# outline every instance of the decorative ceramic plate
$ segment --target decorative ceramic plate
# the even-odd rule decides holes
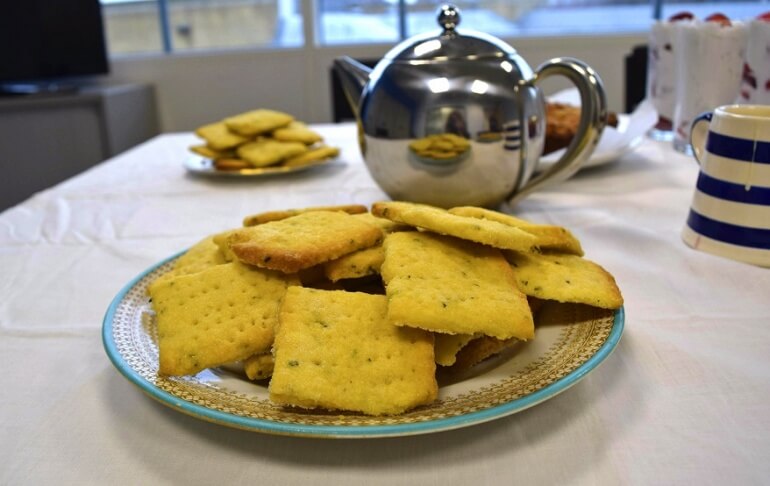
[[[579,305],[546,304],[537,314],[536,339],[520,344],[462,374],[438,373],[439,397],[434,403],[397,416],[375,417],[343,412],[312,411],[284,408],[269,401],[266,383],[248,381],[237,371],[221,368],[210,369],[189,377],[162,377],[157,375],[158,361],[155,318],[146,295],[147,284],[171,269],[175,256],[152,267],[133,280],[115,297],[106,314],[103,326],[103,342],[108,356],[119,371],[148,395],[181,412],[212,422],[237,428],[273,434],[333,438],[364,438],[423,434],[464,427],[500,418],[520,411],[547,400],[575,384],[608,357],[619,341],[624,327],[624,310],[606,311]]]
[[[214,165],[213,160],[199,156],[189,156],[184,163],[184,167],[190,172],[197,175],[217,177],[247,178],[286,174],[300,172],[328,165],[331,162],[336,159],[326,159],[308,163],[304,165],[291,167],[281,166],[272,166],[261,168],[254,168],[231,170],[223,170],[217,169]]]

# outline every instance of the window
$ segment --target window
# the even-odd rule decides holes
[[[751,18],[770,7],[768,1],[723,1],[719,2],[691,0],[687,2],[651,0],[459,0],[454,2],[462,11],[462,27],[485,32],[500,37],[640,33],[648,30],[652,19],[658,15],[669,15],[682,10],[689,10],[703,18],[718,10],[735,19]],[[323,24],[327,16],[341,22],[357,41],[374,42],[395,41],[418,33],[437,28],[436,13],[443,0],[386,0],[366,1],[344,0],[319,0],[318,11]],[[319,44],[334,44],[341,41],[336,37],[328,38],[323,36],[324,31],[320,29]]]
[[[361,0],[317,0],[318,21],[316,25],[317,32],[316,36],[319,44],[325,45],[361,43],[395,43],[403,38],[399,26],[399,0],[377,0],[373,1]]]
[[[447,2],[439,0],[102,0],[109,49],[111,54],[151,52],[166,52],[253,47],[279,48],[324,45],[383,43],[392,44],[409,36],[437,28],[436,13],[438,6]],[[665,18],[684,9],[702,18],[718,11],[733,19],[750,19],[770,9],[770,0],[718,1],[688,0],[459,0],[454,3],[462,10],[462,27],[486,32],[499,37],[614,34],[647,32],[652,18]],[[305,43],[306,32],[313,32],[315,39]],[[304,21],[310,22],[313,28],[307,29]]]
[[[108,46],[111,54],[240,48],[245,47],[296,47],[303,45],[303,25],[299,5],[301,0],[101,0]]]

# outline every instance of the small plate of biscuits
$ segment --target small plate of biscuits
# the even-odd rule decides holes
[[[650,103],[644,101],[630,114],[609,111],[607,117],[607,124],[593,153],[584,163],[582,168],[598,167],[615,162],[634,149],[643,141],[646,134],[657,122],[657,113]],[[540,171],[557,161],[576,134],[580,119],[581,108],[577,90],[571,89],[555,94],[546,101],[546,133],[543,154],[540,160]]]
[[[230,177],[252,177],[291,173],[306,170],[327,164],[339,155],[339,149],[325,144],[321,135],[302,122],[295,119],[292,115],[275,110],[260,108],[237,114],[197,128],[194,133],[201,139],[201,143],[192,146],[188,149],[194,154],[186,159],[184,166],[191,173],[207,176]]]
[[[612,353],[621,338],[624,325],[623,297],[612,275],[587,257],[577,237],[566,228],[533,222],[478,207],[439,208],[410,202],[382,201],[368,207],[362,205],[324,206],[261,212],[244,217],[241,226],[207,236],[183,252],[159,262],[128,283],[114,299],[105,316],[102,337],[107,354],[120,373],[147,394],[174,409],[217,424],[269,434],[326,438],[367,438],[424,434],[469,426],[508,416],[552,398],[582,380]]]

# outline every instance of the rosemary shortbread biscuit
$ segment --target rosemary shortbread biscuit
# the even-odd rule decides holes
[[[534,322],[525,295],[518,290],[512,270],[499,250],[460,239],[423,232],[398,232],[387,235],[384,243],[385,257],[381,270],[388,300],[388,318],[394,325],[416,327],[437,332],[453,334],[482,334],[504,339],[514,337],[524,340],[534,338]]]
[[[288,290],[280,312],[280,322],[274,345],[275,366],[269,388],[270,398],[276,403],[298,407],[356,411],[371,415],[394,415],[435,400],[437,393],[432,335],[422,330],[391,325],[387,319],[387,300],[385,296],[343,291],[328,291],[294,287]]]
[[[338,148],[329,146],[322,145],[322,146],[311,148],[307,151],[298,155],[286,159],[282,165],[286,167],[299,167],[318,163],[337,156],[340,152]]]
[[[520,340],[513,338],[503,340],[488,336],[479,336],[473,338],[468,342],[458,351],[452,364],[452,371],[458,372],[467,370],[487,359],[499,354],[505,350],[516,345]]]
[[[223,264],[227,262],[218,245],[214,243],[214,236],[209,236],[198,242],[188,249],[185,253],[175,260],[171,271],[164,274],[151,283],[148,287],[148,293],[150,288],[160,282],[174,278],[181,275],[187,275],[196,273],[217,265]]]
[[[339,211],[351,214],[367,213],[368,210],[366,206],[358,204],[348,204],[343,205],[317,206],[293,209],[278,210],[263,212],[246,216],[243,220],[243,226],[253,226],[273,221],[277,221],[306,212],[319,211]],[[370,219],[378,219],[373,217]]]
[[[216,151],[226,151],[232,149],[249,141],[249,137],[247,137],[231,132],[223,122],[216,122],[199,127],[195,130],[195,134],[206,141],[207,146]]]
[[[519,289],[527,295],[541,299],[568,303],[580,303],[606,309],[617,309],[623,305],[623,298],[613,276],[598,264],[579,256],[566,254],[524,254],[516,252],[507,252],[506,257],[512,266]]]
[[[456,361],[456,356],[469,342],[473,340],[475,336],[470,334],[445,334],[435,333],[435,347],[434,345],[436,363],[441,366],[452,366]]]
[[[360,214],[355,215],[356,218],[379,227],[382,231],[386,234],[398,231],[402,231],[413,230],[413,227],[402,223],[398,223],[384,218],[378,217],[367,211],[365,211]]]
[[[231,131],[244,136],[251,137],[267,133],[288,125],[294,120],[293,116],[282,112],[268,109],[257,109],[229,117],[224,119],[223,123]]]
[[[254,167],[264,167],[276,164],[291,157],[307,152],[307,146],[300,142],[282,142],[270,139],[264,138],[255,141],[246,143],[237,147],[236,151],[238,156],[250,164]]]
[[[212,240],[219,249],[224,258],[228,262],[237,260],[237,258],[230,247],[229,240],[230,236],[241,228],[235,228],[237,229],[227,230],[213,235]]]
[[[235,150],[216,150],[212,148],[207,145],[195,145],[188,147],[191,151],[206,158],[214,160],[219,159],[232,159],[235,155]]]
[[[185,375],[194,374],[204,369],[242,360],[259,353],[268,352],[274,340],[274,329],[278,321],[278,311],[290,280],[277,273],[232,262],[215,266],[194,274],[181,276],[161,282],[150,289],[150,294],[157,321],[159,360],[159,373],[165,375]]]
[[[373,246],[381,242],[383,234],[379,228],[344,212],[330,211],[313,211],[303,213],[281,220],[244,228],[231,232],[227,238],[228,245],[239,260],[245,263],[288,273],[293,273],[335,259],[352,252]]]
[[[271,378],[274,366],[274,358],[271,352],[266,352],[264,353],[256,354],[244,360],[243,364],[244,372],[250,380],[261,380]]]
[[[353,279],[379,274],[381,265],[384,260],[384,250],[381,245],[372,247],[348,254],[324,264],[325,277],[334,282],[345,279]],[[367,211],[353,216],[358,219],[373,224],[381,229],[384,235],[393,232],[411,230],[409,226],[374,216]]]
[[[536,236],[536,246],[542,250],[553,250],[583,256],[583,251],[580,242],[569,230],[561,226],[537,224],[514,216],[479,207],[466,206],[448,209],[451,214],[494,221],[523,230]]]
[[[272,132],[272,137],[277,140],[284,141],[301,142],[307,145],[311,145],[316,143],[322,141],[322,136],[318,133],[310,128],[304,123],[297,121],[293,121],[286,126],[277,129]]]
[[[324,271],[325,277],[334,282],[344,279],[360,278],[371,275],[376,275],[380,273],[380,268],[385,257],[385,253],[381,244],[376,246],[371,247],[348,254],[324,264]]]
[[[372,214],[381,217],[434,232],[484,244],[497,248],[524,251],[533,251],[536,247],[536,238],[531,234],[517,228],[492,221],[452,214],[443,209],[421,204],[393,201],[395,202],[377,202],[372,207]]]

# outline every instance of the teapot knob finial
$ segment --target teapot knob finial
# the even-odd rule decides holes
[[[438,22],[445,32],[449,31],[453,31],[460,22],[460,9],[451,4],[445,4],[440,7],[438,15]]]

